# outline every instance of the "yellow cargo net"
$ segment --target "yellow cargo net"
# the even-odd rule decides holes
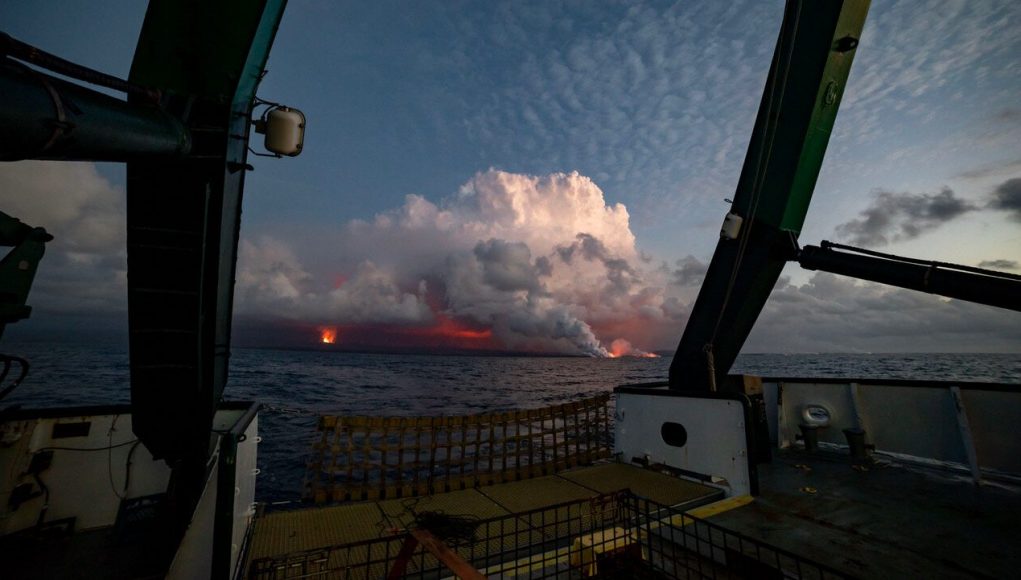
[[[609,393],[586,399],[537,409],[457,416],[415,417],[328,416],[320,417],[318,428],[321,437],[314,445],[313,457],[308,466],[305,484],[305,498],[318,503],[399,498],[434,494],[547,475],[609,457],[611,453]]]

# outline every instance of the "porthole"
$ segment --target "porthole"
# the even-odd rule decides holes
[[[683,447],[687,441],[687,432],[682,424],[673,422],[664,422],[661,428],[661,436],[665,443],[671,446],[678,447]]]

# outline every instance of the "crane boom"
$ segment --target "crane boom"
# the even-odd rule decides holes
[[[741,226],[726,229],[718,244],[669,371],[669,382],[672,389],[712,390],[726,376],[791,254],[801,229],[819,172],[869,6],[869,0],[789,0],[749,146],[729,215],[729,222]]]

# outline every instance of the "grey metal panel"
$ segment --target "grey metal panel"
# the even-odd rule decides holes
[[[970,390],[962,390],[962,397],[967,415],[980,466],[1010,473],[1021,474],[1021,437],[1018,432],[1021,427],[1021,391],[1013,392],[1001,392]]]
[[[781,448],[792,444],[802,422],[801,413],[806,405],[821,405],[831,413],[831,425],[819,431],[820,442],[847,445],[841,429],[858,426],[866,428],[868,441],[878,450],[929,459],[967,464],[968,457],[950,388],[954,383],[933,381],[931,387],[919,382],[908,384],[883,384],[875,381],[857,382],[862,425],[857,425],[850,382],[795,382],[791,380],[764,382],[764,391],[770,399],[772,392],[779,391],[777,415],[767,410],[771,433]],[[1021,425],[1021,390],[1009,390],[1000,385],[983,388],[978,384],[960,390],[981,469],[1021,474],[1021,438],[1016,436],[1017,426]]]
[[[942,387],[933,389],[889,386],[861,385],[860,390],[863,416],[868,417],[870,431],[869,438],[880,450],[954,462],[967,463],[967,456],[962,442],[952,397],[948,389]]]
[[[214,458],[213,465],[191,519],[174,557],[166,577],[171,580],[203,580],[211,577],[211,566],[213,558],[213,540],[217,491],[217,482],[219,475],[219,464]]]
[[[763,389],[764,401],[766,409],[766,415],[769,432],[770,440],[773,445],[779,446],[779,418],[778,399],[779,389],[777,383],[763,383]]]
[[[233,523],[231,539],[231,578],[237,577],[237,568],[241,563],[242,550],[244,541],[255,515],[255,496],[257,469],[258,425],[258,417],[255,417],[244,432],[244,440],[238,443],[236,465],[236,488],[233,500]]]

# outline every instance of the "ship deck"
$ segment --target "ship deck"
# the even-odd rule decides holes
[[[552,476],[418,498],[379,501],[269,513],[257,520],[250,545],[249,562],[264,558],[284,559],[291,554],[392,536],[413,525],[415,514],[428,511],[486,519],[507,516],[625,489],[664,505],[676,506],[729,531],[801,556],[853,577],[870,578],[901,577],[949,578],[1009,577],[1021,568],[1021,529],[1016,516],[1021,513],[1021,485],[990,481],[976,487],[967,476],[940,468],[881,459],[856,468],[844,454],[787,450],[779,452],[769,464],[759,465],[760,495],[753,500],[727,500],[714,488],[634,466],[614,463],[580,468]]]
[[[290,554],[390,536],[412,525],[416,513],[433,512],[484,519],[506,516],[599,496],[611,492],[626,489],[665,505],[693,508],[722,498],[722,492],[715,488],[633,466],[616,463],[606,463],[571,470],[555,475],[490,486],[414,498],[359,502],[351,504],[268,513],[255,522],[249,553],[249,561],[286,556]]]
[[[1012,578],[1021,568],[1021,485],[988,481],[976,487],[969,477],[940,468],[899,462],[880,458],[864,469],[854,467],[845,454],[784,450],[771,463],[759,466],[760,495],[750,504],[713,516],[711,521],[723,527],[818,561],[858,578]]]

